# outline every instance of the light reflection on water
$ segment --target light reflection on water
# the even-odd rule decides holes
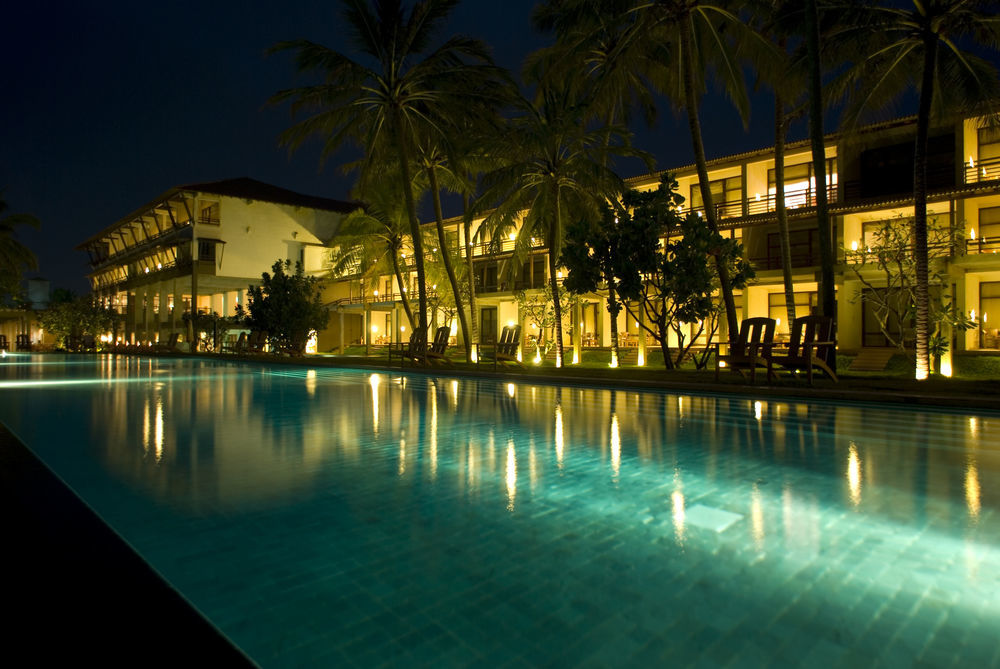
[[[115,523],[142,522],[141,503],[149,504],[171,524],[253,522],[262,529],[286,523],[284,542],[302,542],[298,552],[309,553],[319,527],[295,534],[297,518],[373,519],[420,543],[423,531],[467,536],[454,550],[477,555],[478,534],[505,527],[504,541],[534,546],[539,560],[559,548],[558,537],[588,532],[584,551],[603,545],[607,535],[634,555],[655,546],[662,559],[713,555],[722,548],[735,561],[799,560],[798,565],[847,561],[862,534],[881,552],[890,538],[909,537],[905,546],[926,542],[962,559],[926,568],[943,571],[942,582],[994,586],[1000,567],[997,506],[1000,489],[1000,420],[996,414],[973,415],[842,404],[804,404],[777,400],[506,383],[476,378],[442,379],[397,373],[237,365],[211,362],[100,357],[90,365],[50,358],[45,365],[0,365],[0,418],[164,573],[181,584],[199,581],[191,566],[172,559],[157,537]],[[704,507],[736,514],[739,520],[720,533],[705,530]],[[249,552],[254,542],[240,534],[227,540]],[[340,537],[363,530],[367,519],[339,529]],[[269,642],[249,635],[237,639],[245,648]],[[327,518],[334,500],[346,510]],[[215,602],[182,589],[194,602]]]

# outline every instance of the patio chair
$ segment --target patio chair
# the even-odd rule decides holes
[[[246,354],[248,345],[247,332],[241,332],[232,347],[231,352],[237,355]]]
[[[427,359],[433,361],[442,361],[450,364],[451,360],[446,355],[446,351],[451,335],[451,328],[448,326],[441,326],[436,330],[433,342],[428,349],[426,353]]]
[[[715,379],[719,381],[719,371],[723,362],[733,371],[743,374],[745,370],[749,370],[751,383],[755,382],[757,366],[765,367],[768,371],[770,376],[770,365],[768,361],[771,356],[776,323],[774,319],[763,317],[755,317],[742,320],[738,337],[729,341],[729,353],[720,356],[719,348],[721,343],[715,342]]]
[[[482,361],[492,361],[495,370],[499,362],[512,363],[518,365],[523,364],[517,358],[518,350],[520,346],[521,330],[521,325],[503,326],[499,338],[493,346],[493,350],[489,352],[489,345],[480,345],[477,360],[477,364]]]
[[[154,352],[159,353],[172,353],[177,352],[177,346],[179,339],[179,333],[173,332],[166,343],[157,343],[154,347]]]
[[[0,334],[0,350],[5,351],[9,351],[9,343],[7,338],[5,334]]]
[[[15,346],[17,351],[31,352],[32,348],[31,340],[29,335],[25,333],[16,334]]]
[[[247,352],[251,354],[258,354],[264,352],[264,347],[267,341],[267,333],[260,331],[254,331],[250,333],[247,342]]]
[[[407,358],[416,363],[422,363],[426,362],[428,355],[427,335],[426,331],[416,327],[413,331],[408,342],[389,345],[389,364],[391,365],[394,357],[398,357],[402,366]]]
[[[792,325],[787,355],[773,355],[768,358],[768,377],[777,376],[772,370],[773,366],[779,366],[791,371],[805,370],[809,385],[812,385],[814,369],[819,369],[835,382],[839,381],[831,365],[836,354],[836,344],[833,334],[833,320],[828,316],[812,315],[794,319]]]

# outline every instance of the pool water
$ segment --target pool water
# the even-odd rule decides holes
[[[506,383],[494,380],[192,360],[10,355],[0,362],[0,419],[207,618],[262,666],[666,666],[857,665],[1000,666],[1000,414],[674,393]]]

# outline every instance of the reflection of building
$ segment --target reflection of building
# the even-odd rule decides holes
[[[956,337],[957,350],[1000,349],[1000,218],[1000,131],[979,128],[972,119],[934,128],[929,141],[929,225],[954,226],[965,240],[960,248],[931,249],[945,263],[950,284],[941,289],[952,294],[960,309],[980,320],[981,328]],[[836,247],[842,249],[867,243],[880,222],[892,220],[907,226],[912,215],[913,146],[916,118],[906,118],[869,127],[851,136],[830,135],[826,138],[827,183]],[[758,276],[737,298],[742,317],[769,315],[779,319],[779,334],[788,331],[781,276],[780,243],[775,212],[775,174],[772,148],[711,160],[708,170],[723,233],[741,240]],[[513,297],[518,290],[541,288],[547,280],[547,249],[541,239],[531,239],[529,256],[515,275],[510,273],[515,239],[492,240],[473,226],[473,237],[466,240],[460,218],[447,221],[455,255],[473,254],[480,327],[483,338],[495,337],[501,326],[520,320],[525,338],[537,331]],[[786,147],[785,190],[790,222],[790,242],[798,315],[804,315],[817,304],[819,253],[815,208],[816,180],[813,173],[809,143],[803,140]],[[836,274],[840,348],[848,351],[887,343],[871,312],[870,300],[865,301],[861,284],[846,263],[841,249]],[[380,278],[378,297],[363,296],[358,287],[342,288],[341,303],[361,313],[361,304],[367,300],[371,320],[363,329],[398,335],[403,316],[398,299],[401,290],[416,290],[412,271],[403,278],[410,285],[401,287],[391,275]],[[584,345],[609,346],[611,326],[602,295],[587,295],[564,331],[567,345],[578,340]],[[702,208],[695,165],[668,170],[676,174],[687,208]],[[619,326],[625,346],[636,346],[641,339],[637,322],[623,314]],[[655,188],[659,174],[629,178],[628,185],[641,190]]]
[[[174,332],[187,333],[182,316],[195,304],[198,311],[232,316],[236,305],[243,301],[248,284],[260,282],[261,272],[268,271],[277,259],[303,263],[307,272],[315,273],[326,269],[325,245],[336,231],[341,216],[354,208],[354,204],[304,195],[246,178],[174,187],[83,242],[78,248],[89,252],[92,270],[90,276],[95,296],[124,316],[124,329],[118,335],[128,341],[160,341]]]

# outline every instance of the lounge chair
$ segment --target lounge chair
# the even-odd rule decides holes
[[[5,351],[9,351],[9,343],[7,338],[5,334],[0,334],[0,350]]]
[[[32,346],[29,334],[23,333],[16,335],[15,347],[17,351],[31,352]]]
[[[246,332],[241,332],[232,346],[231,352],[237,355],[241,355],[246,354],[248,345],[247,342],[248,341]]]
[[[480,344],[477,359],[477,363],[484,361],[492,361],[495,370],[500,362],[507,362],[519,365],[523,364],[517,358],[520,342],[521,325],[503,326],[500,337],[492,347],[493,351],[489,350],[489,344]]]
[[[246,352],[252,354],[256,354],[263,353],[267,340],[267,333],[260,331],[254,331],[250,333],[247,341]]]
[[[836,344],[833,334],[833,320],[827,316],[812,315],[794,319],[792,325],[787,355],[773,355],[768,358],[768,377],[776,376],[772,370],[775,365],[793,371],[806,370],[808,382],[812,386],[813,369],[818,369],[838,383],[838,379],[830,364],[836,354]]]
[[[154,352],[159,353],[173,353],[177,352],[177,346],[179,339],[179,333],[175,332],[170,335],[167,343],[157,343],[154,347]]]
[[[442,361],[450,364],[451,360],[446,355],[446,351],[451,335],[451,328],[448,326],[441,326],[436,330],[433,342],[428,349],[426,353],[427,359],[433,361]]]
[[[751,383],[755,382],[757,366],[765,367],[768,371],[770,376],[770,365],[768,361],[771,355],[776,321],[770,318],[762,317],[755,317],[742,320],[738,337],[729,341],[729,353],[720,356],[719,350],[720,342],[715,342],[715,379],[719,380],[719,370],[723,363],[735,372],[743,374],[745,370],[749,370]]]
[[[426,362],[428,355],[428,349],[426,331],[418,328],[413,331],[408,342],[389,345],[389,364],[391,364],[394,357],[398,357],[402,366],[407,358],[416,363],[422,363]]]

